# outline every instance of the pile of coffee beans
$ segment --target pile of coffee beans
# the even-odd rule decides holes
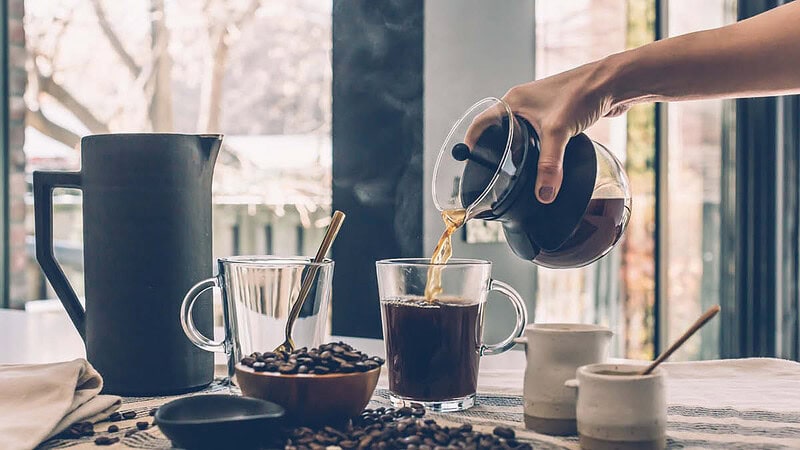
[[[259,372],[277,372],[283,374],[320,374],[364,372],[380,367],[386,361],[379,357],[371,357],[355,349],[351,346],[343,342],[334,343],[324,344],[310,350],[304,347],[290,353],[280,352],[256,352],[246,357],[242,358],[241,363]]]
[[[316,430],[304,427],[294,429],[288,432],[284,450],[323,450],[332,446],[338,447],[344,450],[397,450],[401,449],[414,450],[432,450],[450,448],[459,448],[473,450],[493,449],[504,450],[533,450],[530,444],[517,441],[513,430],[505,427],[496,427],[491,435],[473,430],[472,425],[466,424],[456,427],[439,426],[433,419],[423,419],[425,411],[422,405],[412,403],[412,407],[366,409],[344,431],[329,426]]]

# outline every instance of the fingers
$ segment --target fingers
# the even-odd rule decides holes
[[[557,196],[563,179],[563,157],[566,145],[569,139],[568,134],[554,130],[544,130],[540,144],[540,153],[538,163],[538,171],[535,189],[536,196],[540,202],[547,204],[552,203]]]

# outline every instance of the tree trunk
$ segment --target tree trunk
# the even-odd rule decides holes
[[[151,83],[151,95],[149,107],[149,117],[153,132],[170,132],[174,130],[173,119],[172,96],[171,78],[172,62],[168,47],[169,39],[169,32],[166,26],[164,0],[151,0],[151,55],[154,72]]]
[[[220,132],[221,127],[221,105],[223,94],[223,84],[229,51],[227,40],[228,36],[227,27],[220,25],[211,35],[211,42],[213,50],[211,61],[211,70],[206,71],[201,91],[201,98],[200,113],[198,117],[197,132],[204,133]]]

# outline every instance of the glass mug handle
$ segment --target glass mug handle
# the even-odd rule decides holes
[[[524,301],[518,292],[509,285],[503,282],[491,279],[489,285],[489,291],[496,291],[504,295],[512,304],[515,309],[516,317],[516,322],[513,332],[505,339],[499,343],[490,345],[482,344],[480,348],[480,355],[497,355],[509,350],[515,345],[514,339],[521,337],[528,320],[527,310]]]
[[[181,324],[184,332],[190,341],[196,346],[204,350],[211,352],[220,352],[224,353],[227,351],[226,346],[227,336],[218,342],[212,340],[202,334],[196,327],[192,317],[192,312],[196,299],[204,292],[215,287],[219,288],[220,286],[216,277],[212,277],[201,281],[191,287],[185,296],[182,302],[180,316]]]

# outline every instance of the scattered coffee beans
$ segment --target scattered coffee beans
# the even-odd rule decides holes
[[[70,437],[74,437],[93,436],[95,433],[93,424],[90,422],[78,422],[71,425],[68,429],[63,432]]]
[[[155,416],[158,409],[159,408],[154,408],[150,410],[149,413],[150,416]]]
[[[121,413],[117,412],[113,412],[109,417],[109,420],[113,422],[121,421],[122,420],[122,416]]]
[[[343,342],[336,342],[322,345],[310,350],[306,348],[297,349],[291,353],[277,352],[254,353],[249,356],[242,358],[241,363],[258,371],[277,372],[283,374],[319,374],[363,372],[377,368],[384,364],[384,359],[377,357],[371,357],[354,349],[349,345]]]
[[[112,445],[119,442],[120,439],[117,437],[111,437],[101,436],[97,438],[96,438],[94,442],[96,446],[107,446]]]
[[[131,419],[136,418],[137,414],[135,411],[126,411],[122,413],[122,417],[125,419]]]
[[[137,429],[141,430],[145,430],[149,427],[149,423],[145,421],[140,421],[136,423],[136,425]]]
[[[119,431],[119,427],[116,425],[110,425],[107,430],[109,433],[113,433]]]
[[[311,450],[329,448],[336,445],[344,450],[398,450],[402,449],[419,450],[431,450],[449,448],[460,448],[473,450],[494,449],[533,450],[529,443],[518,442],[512,429],[504,427],[496,427],[491,435],[474,431],[471,424],[465,424],[458,427],[439,426],[434,419],[421,419],[425,414],[424,406],[412,403],[411,407],[366,409],[344,430],[327,427],[315,430],[304,427],[289,430],[285,445],[285,450]]]

